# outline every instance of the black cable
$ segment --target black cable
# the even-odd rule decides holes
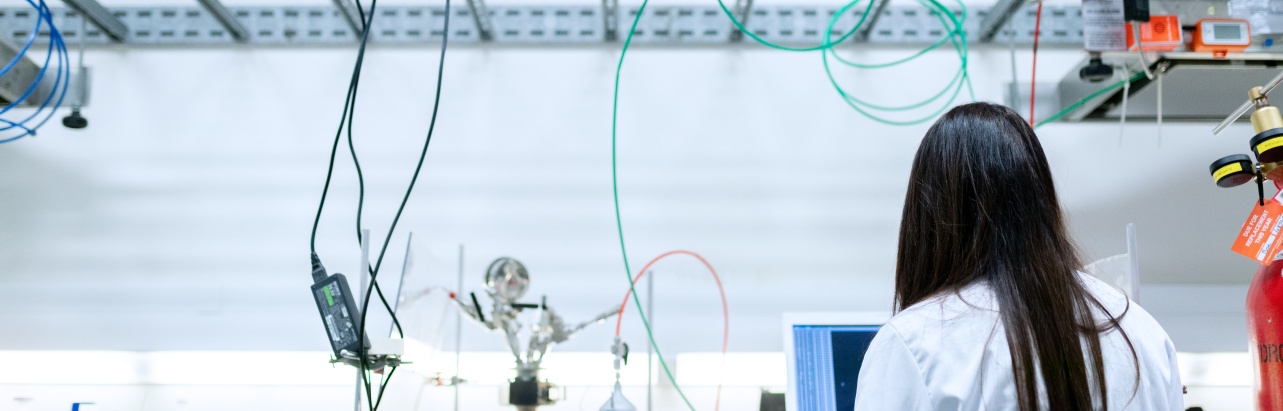
[[[380,405],[383,398],[383,394],[386,392],[387,386],[391,379],[397,368],[398,367],[390,367],[389,372],[385,375],[383,380],[380,385],[380,391],[371,411],[377,410]]]
[[[355,5],[358,12],[359,20],[364,26],[366,23],[366,14],[359,0],[354,0]],[[373,14],[374,8],[373,2],[370,9]],[[363,30],[366,27],[362,27]]]
[[[361,72],[360,68],[363,64],[364,55],[363,50],[358,56],[356,67],[350,85],[350,91],[345,102],[345,116],[340,123],[340,130],[346,122],[347,143],[350,155],[352,159],[358,180],[358,203],[355,221],[358,244],[363,243],[362,232],[363,209],[365,197],[365,182],[362,168],[359,161],[359,157],[354,146],[353,132]],[[390,316],[399,336],[404,339],[404,331],[393,309],[383,293],[379,285],[375,283],[374,288],[383,306]],[[367,39],[365,32],[372,23],[373,12],[376,4],[371,2],[370,21],[365,20],[365,12],[361,11],[362,20],[363,42]],[[360,11],[361,7],[359,0],[356,4]]]
[[[310,235],[310,249],[312,254],[316,254],[316,239],[320,220],[328,194],[332,179],[338,146],[341,140],[349,111],[354,100],[353,96],[359,83],[359,75],[363,63],[363,59],[368,37],[364,31],[362,35],[362,40],[359,47],[358,56],[354,66],[353,72],[345,98],[343,110],[340,116],[340,122],[333,142],[327,169],[327,173],[321,196]]]
[[[426,157],[434,131],[439,112],[446,52],[447,51],[450,14],[450,0],[445,0],[444,23],[438,69],[437,83],[435,90],[433,109],[424,143],[412,177],[390,226],[371,274],[371,290],[377,283],[377,277],[392,237],[416,184]],[[359,339],[364,339],[366,320],[371,293],[368,289],[362,304]],[[370,14],[371,20],[374,14],[374,6],[372,1]],[[362,365],[364,365],[367,356],[362,352]],[[364,341],[357,346],[364,351]],[[366,28],[364,35],[368,36],[370,29]],[[377,404],[370,410],[377,411]]]
[[[331,183],[333,174],[338,145],[342,137],[343,131],[354,105],[366,48],[375,8],[378,0],[372,0],[370,13],[368,19],[364,17],[364,13],[357,0],[358,9],[362,14],[362,20],[363,26],[357,59],[354,65],[353,73],[345,99],[345,103],[333,144],[327,170],[327,174],[310,237],[310,248],[312,252],[314,263],[320,263],[316,256],[316,238],[320,220]],[[367,371],[369,367],[367,354],[365,350],[364,327],[365,313],[362,313],[362,320],[361,333],[358,337],[361,349],[360,362],[360,369],[366,392],[367,401],[373,399],[371,383]],[[374,283],[384,307],[394,316],[394,323],[399,324],[389,304],[383,296],[380,288]],[[366,300],[368,304],[369,290],[367,290]],[[368,305],[362,309],[368,309]]]

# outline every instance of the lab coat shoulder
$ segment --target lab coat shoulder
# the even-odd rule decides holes
[[[855,410],[1014,410],[1017,395],[1012,380],[1010,355],[995,297],[985,284],[973,284],[955,292],[943,293],[907,308],[896,315],[880,330],[871,343],[858,380]],[[1163,411],[1183,409],[1181,387],[1174,346],[1166,333],[1148,312],[1108,285],[1088,276],[1083,276],[1088,290],[1100,302],[1104,312],[1096,312],[1098,322],[1107,316],[1118,319],[1120,327],[1101,335],[1110,410]]]
[[[877,358],[877,361],[865,361],[858,378],[855,411],[882,411],[886,410],[927,411],[932,410],[930,396],[917,358],[893,324],[889,323],[882,327],[871,342],[864,358]]]
[[[1084,275],[1083,281],[1087,288],[1102,303],[1107,313],[1096,313],[1101,319],[1105,315],[1118,319],[1121,330],[1127,336],[1124,340],[1117,330],[1111,330],[1101,337],[1106,353],[1107,372],[1112,371],[1107,377],[1133,380],[1138,376],[1139,384],[1119,384],[1129,389],[1135,385],[1135,392],[1111,393],[1111,404],[1118,398],[1124,406],[1112,408],[1147,410],[1183,410],[1183,387],[1179,372],[1175,347],[1165,330],[1145,309],[1109,285],[1093,277]],[[1139,370],[1131,365],[1132,360],[1139,364]],[[1135,358],[1129,358],[1134,351]],[[1123,344],[1130,344],[1130,349]]]

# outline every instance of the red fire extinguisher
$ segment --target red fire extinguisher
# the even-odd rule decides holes
[[[1283,410],[1283,259],[1278,259],[1258,270],[1249,290],[1246,306],[1249,348],[1255,371],[1254,385],[1258,410]]]
[[[1278,108],[1269,105],[1263,88],[1257,87],[1248,92],[1255,109],[1251,117],[1256,134],[1249,142],[1256,161],[1246,155],[1227,156],[1212,163],[1210,171],[1218,186],[1231,187],[1256,181],[1260,200],[1232,248],[1236,252],[1263,263],[1253,280],[1247,296],[1246,307],[1249,347],[1254,369],[1254,388],[1258,410],[1265,411],[1283,410],[1283,231],[1283,193],[1267,201],[1264,192],[1264,181],[1269,180],[1283,188],[1283,117]]]

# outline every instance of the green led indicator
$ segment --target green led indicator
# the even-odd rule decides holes
[[[330,287],[326,286],[323,290],[329,306],[333,306],[334,305],[334,301]]]

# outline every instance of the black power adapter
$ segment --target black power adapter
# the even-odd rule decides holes
[[[312,258],[314,283],[311,288],[314,299],[326,329],[335,358],[340,360],[358,356],[363,352],[360,346],[360,340],[369,340],[360,338],[360,317],[353,294],[344,275],[339,273],[327,275],[317,256],[313,253]]]

